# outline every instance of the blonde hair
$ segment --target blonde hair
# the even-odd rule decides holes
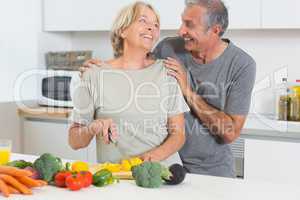
[[[122,32],[134,22],[137,18],[142,7],[147,7],[151,9],[157,17],[158,23],[160,23],[160,19],[158,14],[151,5],[144,2],[138,1],[125,7],[121,10],[114,22],[112,27],[111,34],[111,43],[113,48],[114,56],[115,58],[119,57],[123,55],[124,44],[124,40],[121,36]]]

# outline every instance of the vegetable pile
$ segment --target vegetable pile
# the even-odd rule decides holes
[[[0,191],[5,197],[9,197],[12,194],[18,194],[31,195],[32,193],[31,187],[32,188],[37,187],[41,187],[47,185],[47,182],[40,180],[36,180],[31,178],[30,176],[32,176],[32,172],[23,169],[19,169],[15,167],[7,166],[0,166]]]
[[[131,179],[133,178],[138,186],[148,188],[160,188],[163,184],[174,185],[182,183],[185,178],[186,172],[182,166],[178,164],[174,164],[168,168],[157,162],[144,162],[138,157],[131,158],[127,160],[123,160],[119,163],[106,163],[97,165],[92,170],[87,162],[79,161],[63,164],[60,158],[48,153],[42,155],[32,163],[24,160],[17,160],[7,163],[6,166],[0,166],[0,191],[5,197],[9,197],[12,194],[22,194],[29,195],[33,193],[32,188],[45,186],[49,184],[57,187],[69,189],[71,191],[77,191],[92,185],[96,187],[102,187],[119,182],[118,178],[122,174],[120,179]],[[123,173],[127,174],[125,177]]]
[[[137,166],[132,169],[132,174],[134,178],[137,185],[141,187],[150,188],[158,188],[163,184],[175,185],[179,184],[184,180],[186,173],[184,169],[181,165],[177,164],[170,166],[170,168],[167,168],[157,162],[145,162],[142,164]]]

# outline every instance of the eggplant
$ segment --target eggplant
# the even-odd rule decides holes
[[[183,182],[185,178],[187,172],[186,171],[183,167],[182,165],[178,164],[174,164],[169,167],[169,171],[170,171],[172,175],[169,180],[165,179],[164,180],[167,185],[177,185]]]

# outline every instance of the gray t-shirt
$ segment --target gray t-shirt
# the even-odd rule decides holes
[[[167,70],[164,66],[162,60],[158,60],[153,64],[144,69],[136,70],[126,70],[116,69],[105,63],[100,67],[95,67],[84,73],[81,83],[73,93],[74,108],[72,114],[71,121],[82,124],[90,124],[94,119],[105,118],[111,118],[116,123],[118,132],[118,146],[111,144],[104,144],[102,138],[98,136],[96,138],[98,162],[117,162],[127,157],[138,156],[162,144],[168,136],[167,123],[169,117],[189,111],[189,108],[186,103],[176,79],[167,75]],[[168,165],[181,162],[179,154],[175,153],[163,162]]]
[[[190,53],[184,49],[184,42],[181,38],[175,37],[167,38],[160,42],[154,51],[155,56],[159,58],[173,57],[178,59],[185,67],[187,71],[189,80],[193,90],[203,97],[206,102],[212,106],[228,114],[237,115],[247,115],[250,107],[251,94],[255,80],[256,68],[255,61],[246,53],[228,40],[223,40],[230,43],[223,54],[209,64],[199,64],[194,61]],[[229,144],[224,144],[220,138],[211,135],[209,130],[203,124],[192,112],[185,113],[186,125],[186,142],[184,146],[180,151],[180,155],[185,167],[189,172],[193,173],[227,177],[235,177],[234,158]]]

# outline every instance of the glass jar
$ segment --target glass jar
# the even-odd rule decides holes
[[[289,93],[290,101],[290,113],[289,120],[292,121],[300,121],[300,86],[294,86],[291,91],[292,91],[290,95]]]
[[[283,80],[282,78],[282,82],[276,89],[276,115],[278,120],[282,120],[286,121],[290,119],[290,97],[289,95],[290,93],[286,78],[284,78]]]
[[[277,98],[279,98],[277,102],[278,106],[277,116],[278,120],[282,120],[286,121],[290,119],[290,101],[291,103],[290,96],[288,95],[281,95]]]

